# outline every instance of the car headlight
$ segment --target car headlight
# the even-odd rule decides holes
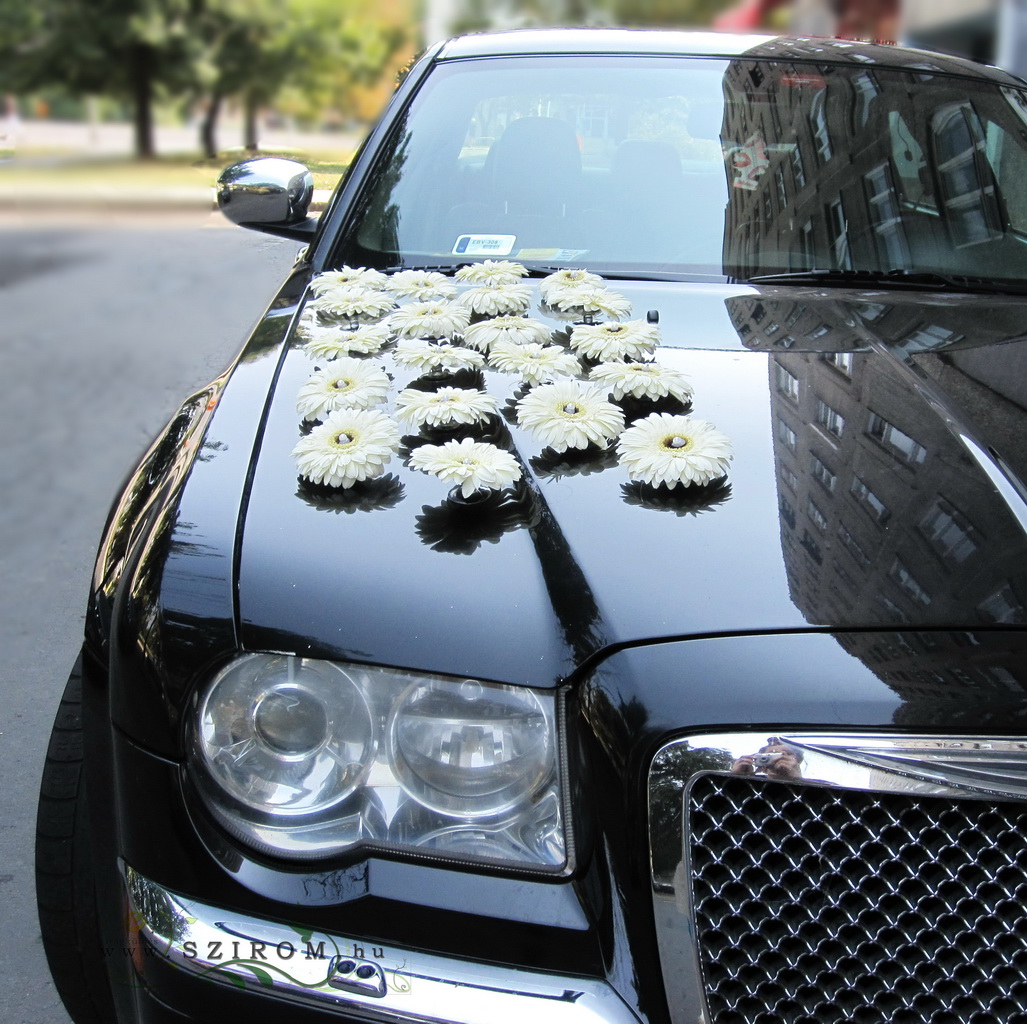
[[[252,654],[238,658],[221,671],[200,695],[192,728],[188,772],[207,806],[224,827],[262,852],[293,858],[325,857],[361,844],[461,861],[480,861],[524,869],[558,871],[567,865],[557,693],[550,691],[279,655]]]

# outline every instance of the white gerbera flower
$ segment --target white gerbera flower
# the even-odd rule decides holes
[[[311,291],[316,295],[320,295],[326,291],[341,287],[354,286],[374,290],[381,290],[386,284],[386,275],[376,270],[364,268],[353,268],[345,266],[339,270],[323,272],[312,279],[310,286]]]
[[[584,286],[599,287],[604,286],[603,278],[584,269],[568,268],[551,274],[541,280],[540,285],[540,291],[542,299],[552,306],[560,294],[566,291],[574,291]]]
[[[591,316],[599,314],[619,320],[631,314],[631,303],[626,297],[601,285],[587,285],[576,288],[567,289],[554,297],[550,304],[557,309],[567,312],[578,312]]]
[[[581,365],[573,355],[559,346],[554,345],[546,346],[536,343],[517,345],[508,342],[494,345],[490,357],[490,364],[502,372],[519,374],[526,383],[533,386],[545,381],[565,377],[574,377],[581,373]]]
[[[478,369],[484,366],[485,360],[482,354],[473,350],[448,344],[435,344],[423,338],[399,343],[393,356],[397,365],[422,372],[428,372],[438,368],[449,371],[468,369]]]
[[[515,284],[528,273],[527,269],[522,265],[516,262],[503,260],[498,261],[486,260],[482,262],[462,267],[456,271],[455,277],[462,282],[476,284]]]
[[[652,354],[660,342],[658,327],[643,321],[637,320],[623,323],[608,323],[593,325],[579,325],[572,328],[570,343],[578,354],[603,362],[629,359],[635,361]]]
[[[388,324],[399,338],[446,338],[461,334],[470,321],[470,310],[454,302],[416,302],[398,309],[389,317]]]
[[[297,397],[297,410],[305,421],[323,419],[327,413],[343,408],[369,409],[386,401],[390,386],[390,380],[383,370],[365,361],[351,358],[340,358],[329,363],[326,368],[315,371],[301,387]]]
[[[318,313],[333,318],[342,319],[379,318],[395,308],[396,302],[394,298],[386,293],[365,288],[345,286],[326,290],[311,303]]]
[[[489,443],[474,441],[471,437],[458,440],[451,440],[442,445],[423,445],[412,453],[409,464],[412,468],[436,475],[442,481],[459,485],[463,497],[468,498],[476,491],[484,489],[498,490],[511,485],[522,476],[519,464],[511,453]]]
[[[542,322],[519,315],[507,315],[481,321],[470,325],[463,334],[464,344],[487,353],[493,345],[508,342],[517,346],[532,343],[545,344],[549,342],[552,336],[550,328]]]
[[[617,448],[620,463],[626,468],[631,479],[653,485],[664,485],[670,488],[692,484],[704,485],[725,476],[734,452],[730,439],[706,420],[666,413],[654,413],[636,422],[621,435]]]
[[[456,294],[456,286],[452,280],[440,272],[419,270],[408,270],[395,273],[388,280],[387,289],[400,298],[407,298],[420,301],[449,300]]]
[[[596,386],[576,381],[559,381],[536,388],[517,402],[517,421],[538,439],[558,452],[573,448],[585,448],[592,444],[604,446],[624,428],[624,415]]]
[[[398,448],[400,437],[399,425],[379,410],[342,409],[329,413],[325,421],[299,440],[291,454],[296,458],[300,475],[315,484],[347,488],[360,481],[379,476]]]
[[[396,414],[398,419],[416,426],[443,426],[451,424],[474,424],[485,421],[498,410],[498,400],[479,390],[443,387],[435,391],[428,392],[409,387],[397,395]]]
[[[616,402],[626,396],[654,400],[670,397],[682,402],[690,401],[694,392],[684,375],[654,362],[611,362],[598,365],[589,373],[590,379],[607,388]]]
[[[353,330],[342,327],[310,327],[304,332],[308,339],[303,349],[314,359],[332,360],[351,355],[365,355],[376,354],[390,339],[390,332],[387,326],[377,324],[363,326]]]
[[[490,284],[466,290],[457,300],[476,314],[490,316],[516,314],[525,312],[530,304],[532,292],[528,284]]]

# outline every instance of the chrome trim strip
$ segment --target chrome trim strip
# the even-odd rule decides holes
[[[354,1011],[371,1019],[486,1024],[507,1020],[529,1020],[534,1024],[638,1024],[638,1018],[606,982],[500,967],[410,951],[238,914],[176,895],[124,865],[124,878],[133,918],[145,940],[167,963],[213,981],[238,985],[240,978],[248,989],[331,1009]]]

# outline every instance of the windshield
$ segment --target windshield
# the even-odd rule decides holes
[[[749,59],[583,56],[463,60],[439,65],[431,74],[381,153],[343,259],[379,267],[456,265],[487,257],[508,257],[539,266],[585,265],[604,273],[694,275],[746,280],[755,276],[818,269],[872,274],[892,271],[1027,280],[1027,98],[1019,90],[936,73]]]

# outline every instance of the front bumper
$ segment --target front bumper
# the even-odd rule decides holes
[[[174,894],[125,865],[124,876],[132,930],[139,945],[135,959],[145,982],[151,967],[173,967],[216,985],[230,985],[264,997],[323,1009],[339,1020],[352,1015],[363,1019],[490,1024],[498,1020],[529,1020],[536,1024],[637,1024],[638,1019],[608,984],[601,981],[507,968],[370,944],[357,939],[259,919],[224,910]]]

